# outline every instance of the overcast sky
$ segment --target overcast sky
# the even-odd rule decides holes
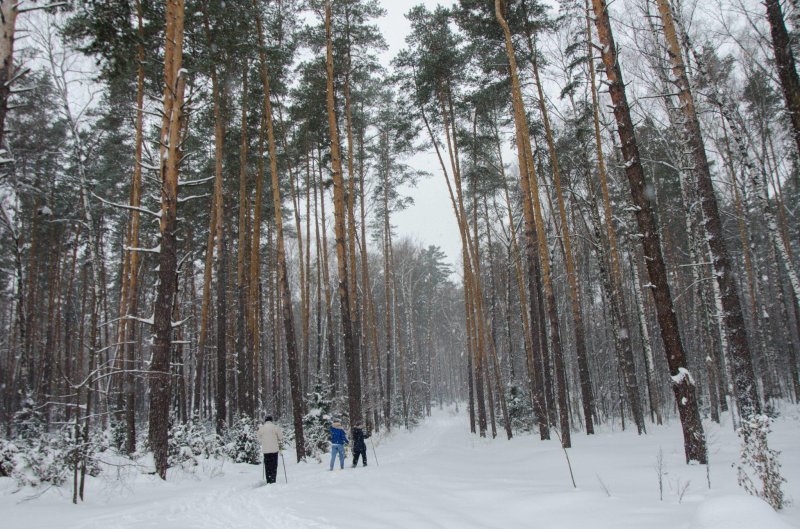
[[[456,275],[461,276],[461,242],[455,217],[451,206],[445,181],[433,152],[419,154],[408,162],[413,168],[427,170],[431,176],[418,182],[416,188],[405,189],[404,194],[413,197],[415,204],[405,211],[395,214],[392,220],[397,229],[397,236],[402,237],[407,236],[426,246],[431,244],[440,246],[447,255]],[[438,4],[448,6],[454,4],[453,0],[380,0],[388,14],[377,22],[389,46],[389,50],[383,56],[383,61],[387,68],[392,57],[405,46],[405,38],[410,30],[410,26],[404,15],[414,6],[423,3],[431,9]]]

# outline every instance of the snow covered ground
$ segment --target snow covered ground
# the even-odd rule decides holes
[[[705,423],[711,459],[708,477],[705,466],[685,466],[679,425],[649,426],[650,434],[640,437],[631,432],[605,431],[591,437],[575,432],[569,453],[578,489],[574,489],[558,440],[543,442],[531,435],[489,440],[470,435],[465,414],[443,409],[411,432],[399,431],[375,440],[378,462],[369,448],[369,467],[328,471],[328,461],[296,464],[286,452],[287,485],[280,467],[278,485],[262,486],[262,467],[207,461],[193,472],[171,471],[167,483],[127,467],[118,470],[123,479],[109,476],[92,479],[87,485],[87,502],[72,506],[70,488],[51,489],[37,497],[35,489],[18,490],[9,478],[0,479],[0,526],[7,528],[154,528],[167,529],[236,528],[451,529],[536,527],[571,529],[787,529],[800,527],[800,408],[790,406],[773,425],[771,447],[780,450],[787,497],[793,502],[780,514],[740,490],[731,464],[737,459],[737,439],[729,424]],[[663,500],[660,500],[656,467],[659,451],[663,454]]]

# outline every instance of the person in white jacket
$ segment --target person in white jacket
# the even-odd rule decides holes
[[[267,414],[264,424],[259,427],[257,437],[261,445],[264,461],[266,476],[266,480],[268,484],[276,482],[278,459],[279,452],[281,448],[281,442],[283,438],[281,429],[273,423],[273,418]]]

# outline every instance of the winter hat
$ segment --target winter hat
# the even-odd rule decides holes
[[[333,422],[333,426],[337,428],[341,428],[342,426],[341,422],[337,421],[339,420],[334,420]]]
[[[267,414],[264,419],[265,422],[269,422],[273,421],[273,417],[272,416]]]

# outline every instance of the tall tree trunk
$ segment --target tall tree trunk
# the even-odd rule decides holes
[[[354,148],[351,87],[352,68],[351,51],[352,46],[350,30],[350,16],[347,4],[343,5],[347,13],[347,22],[345,30],[347,45],[343,92],[345,103],[345,120],[347,151],[347,165],[348,187],[346,195],[347,222],[348,234],[348,263],[350,276],[348,281],[350,310],[352,321],[352,332],[354,353],[359,359],[359,373],[363,358],[361,303],[359,296],[357,281],[358,273],[356,258],[356,252],[357,228],[355,220],[355,200],[356,194],[354,162]]]
[[[598,174],[602,197],[603,216],[606,227],[606,236],[609,246],[611,291],[609,297],[612,304],[612,311],[616,312],[620,328],[617,336],[620,346],[628,400],[633,403],[635,418],[640,433],[645,431],[641,402],[639,398],[638,385],[635,369],[635,364],[631,342],[630,323],[625,304],[622,285],[623,281],[621,262],[619,254],[618,239],[613,219],[613,213],[608,186],[608,178],[603,151],[600,124],[600,113],[597,90],[595,65],[593,58],[594,53],[589,0],[585,0],[587,41],[587,53],[590,76],[590,87],[592,98],[592,103],[595,147],[598,165]],[[657,410],[658,424],[661,424],[660,411],[660,399],[648,382],[650,390],[651,410]],[[648,337],[646,347],[650,346]]]
[[[770,25],[770,30],[775,61],[786,107],[792,127],[792,135],[800,155],[800,78],[797,73],[795,59],[789,34],[788,34],[783,15],[780,0],[765,0],[768,21]]]
[[[322,369],[322,355],[324,336],[323,338],[322,325],[323,316],[322,305],[323,294],[322,275],[322,245],[320,236],[319,205],[319,200],[318,181],[316,175],[316,170],[313,166],[313,147],[308,147],[309,152],[307,156],[309,160],[310,172],[309,177],[313,186],[315,239],[316,267],[316,347],[316,365],[315,365],[317,376],[321,377]]]
[[[143,40],[143,11],[141,0],[136,0],[137,16],[137,34],[140,40],[137,46],[137,98],[134,171],[132,179],[131,206],[135,208],[140,207],[142,178],[144,101],[144,87],[145,73],[144,69],[145,53]],[[124,378],[126,433],[125,449],[129,455],[136,451],[136,429],[135,412],[136,402],[135,379],[131,372],[135,366],[135,356],[136,348],[132,346],[136,335],[135,320],[126,319],[123,352],[123,366],[126,371]],[[138,283],[139,261],[138,251],[131,251],[128,260],[128,280],[126,310],[128,314],[135,316],[138,305]],[[139,247],[139,211],[133,210],[131,214],[131,225],[129,247]]]
[[[723,320],[729,340],[733,362],[734,383],[739,401],[742,417],[747,419],[760,412],[760,403],[756,388],[749,343],[745,327],[744,317],[732,265],[722,231],[722,224],[698,118],[673,18],[672,10],[667,0],[657,0],[667,42],[669,59],[672,65],[673,81],[678,90],[679,106],[683,114],[683,126],[690,150],[704,217],[706,240],[711,252],[713,271],[719,287],[723,309]]]
[[[16,74],[13,55],[16,25],[20,2],[16,0],[1,0],[0,5],[0,146],[4,146],[5,132],[4,126],[8,109],[8,101],[11,94],[11,86]]]
[[[625,162],[625,171],[628,179],[643,248],[666,356],[672,377],[672,386],[683,429],[686,462],[695,461],[704,464],[708,461],[705,437],[699,413],[694,383],[688,368],[668,281],[652,199],[648,197],[634,129],[625,91],[622,75],[605,0],[592,0],[596,26],[609,85],[609,89]]]
[[[338,391],[337,376],[338,358],[334,331],[336,327],[332,312],[333,308],[333,298],[330,279],[328,249],[327,229],[325,209],[325,188],[323,176],[322,156],[318,146],[317,158],[318,162],[320,195],[320,212],[322,239],[322,258],[321,265],[323,273],[323,281],[325,289],[326,337],[328,354],[329,380],[332,396],[336,396]]]
[[[523,198],[523,210],[525,221],[526,249],[530,276],[534,277],[536,271],[531,269],[534,262],[540,263],[545,295],[548,308],[548,318],[550,323],[554,365],[558,386],[558,397],[562,446],[566,448],[571,445],[567,405],[566,377],[560,340],[557,308],[551,282],[550,258],[544,234],[544,226],[538,196],[538,185],[531,150],[526,116],[522,99],[521,88],[513,44],[510,29],[503,15],[504,5],[503,0],[495,0],[495,13],[498,21],[503,30],[512,86],[512,100],[517,140],[518,159],[520,167],[520,179]],[[538,245],[538,256],[534,255]]]
[[[209,395],[209,391],[203,391],[207,377],[206,368],[208,361],[205,349],[208,332],[208,324],[211,299],[212,274],[216,242],[216,227],[217,223],[215,197],[211,200],[209,216],[209,232],[207,244],[203,276],[203,285],[201,307],[200,326],[195,364],[195,382],[193,404],[193,411],[204,417],[209,407],[203,405]]]
[[[572,243],[563,195],[559,165],[553,136],[539,74],[538,61],[535,57],[531,60],[539,99],[539,105],[545,129],[546,142],[548,147],[561,226],[561,237],[566,267],[571,310],[575,336],[576,353],[578,364],[578,371],[581,389],[581,400],[583,409],[586,433],[590,435],[594,433],[594,399],[591,383],[585,332],[581,307],[580,293],[577,278],[577,272],[572,247]],[[536,51],[531,41],[531,51],[534,55]]]
[[[393,308],[394,304],[393,277],[394,264],[391,260],[392,246],[389,195],[389,177],[391,161],[389,151],[389,135],[388,130],[383,132],[385,149],[382,154],[383,176],[383,259],[384,269],[385,329],[386,387],[386,398],[384,404],[384,415],[387,422],[387,429],[391,429],[392,419],[392,403],[393,395],[392,390],[393,343],[394,345],[393,328],[394,315]]]
[[[254,411],[263,404],[263,397],[267,392],[261,386],[266,377],[259,376],[259,372],[262,367],[261,346],[261,329],[265,326],[261,325],[261,315],[263,314],[261,298],[261,252],[262,208],[264,177],[264,146],[265,134],[264,117],[261,115],[259,131],[259,153],[256,177],[250,252],[249,309],[249,342],[252,348],[253,390],[253,398],[258,397],[258,402],[254,404]]]
[[[269,71],[268,71],[261,17],[257,13],[256,20],[259,42],[261,74],[264,91],[264,116],[266,121],[275,222],[279,290],[282,309],[292,403],[296,453],[298,462],[305,459],[305,444],[302,420],[305,412],[298,360],[298,353],[295,336],[292,304],[286,259],[283,229],[280,184],[278,172],[276,141],[274,132]],[[256,0],[253,0],[256,8]]]
[[[331,21],[331,1],[327,0],[325,6],[325,22],[327,49],[326,61],[327,79],[327,107],[329,131],[331,139],[331,147],[334,193],[334,224],[337,254],[340,307],[342,321],[348,389],[348,404],[350,424],[357,424],[362,421],[360,367],[360,361],[353,333],[348,267],[347,244],[347,237],[345,221],[346,206],[345,201],[345,194],[334,98],[334,80],[333,47]]]
[[[379,411],[384,398],[384,389],[380,371],[379,349],[377,333],[377,326],[374,299],[371,286],[367,249],[365,196],[364,139],[365,131],[362,126],[359,136],[360,161],[359,166],[360,222],[360,242],[362,287],[364,294],[364,321],[362,322],[366,329],[364,333],[365,342],[364,346],[371,360],[367,380],[373,375],[378,386],[378,396],[374,396],[374,385],[372,387],[370,400],[375,417],[376,423],[379,419]],[[369,347],[366,346],[367,332],[371,342]]]
[[[216,218],[216,234],[217,250],[216,254],[217,286],[216,370],[215,427],[218,435],[222,435],[226,427],[227,407],[227,314],[226,291],[226,249],[224,213],[223,164],[224,129],[222,116],[220,86],[215,65],[212,65],[211,74],[214,122],[215,156],[214,214]],[[208,31],[208,21],[206,21],[206,30]]]
[[[309,364],[308,311],[309,301],[306,286],[306,277],[308,273],[303,260],[303,251],[304,245],[300,217],[299,179],[293,170],[291,158],[287,156],[287,171],[289,178],[290,197],[292,202],[298,245],[298,260],[301,308],[301,336],[302,340],[298,349],[298,366],[302,365],[300,379],[301,387],[309,385],[310,369]],[[288,142],[281,109],[278,106],[278,120],[281,131],[281,136],[284,148],[288,153]]]
[[[177,211],[181,135],[183,119],[183,101],[185,81],[182,71],[182,59],[184,28],[184,0],[168,0],[166,7],[166,22],[163,115],[160,139],[161,205],[160,229],[161,239],[159,258],[159,281],[157,289],[154,316],[155,337],[149,378],[151,396],[148,439],[153,450],[156,470],[161,479],[166,479],[167,462],[169,409],[171,386],[169,363],[172,340],[172,327],[171,314],[177,287],[177,252],[176,245]]]
[[[247,83],[248,73],[246,63],[242,78],[241,129],[240,156],[239,192],[238,236],[237,259],[237,313],[236,326],[237,330],[236,343],[239,411],[253,418],[254,410],[252,398],[252,383],[251,362],[249,358],[249,348],[247,342],[247,296],[249,289],[247,284],[249,277],[246,273],[246,255],[248,254],[249,234],[248,224],[249,208],[247,192],[247,163],[248,149],[247,126],[247,104],[248,88]]]
[[[477,409],[477,424],[480,437],[486,437],[487,422],[485,398],[484,371],[484,366],[476,331],[474,301],[474,290],[471,284],[471,275],[469,271],[470,264],[468,259],[467,248],[462,248],[462,255],[464,274],[464,289],[466,320],[468,353],[472,359],[471,379],[474,385],[474,396]]]
[[[543,348],[533,346],[539,343],[538,338],[540,334],[538,327],[540,322],[535,307],[536,283],[535,279],[538,275],[538,266],[536,261],[528,261],[527,286],[523,277],[521,253],[519,247],[516,223],[513,218],[512,209],[502,156],[502,147],[495,117],[494,133],[495,147],[497,152],[502,177],[504,196],[507,208],[510,236],[510,248],[517,280],[518,292],[526,355],[526,360],[533,410],[537,416],[540,438],[544,440],[550,439],[549,428],[549,417],[547,411],[547,401],[545,389],[545,365],[543,361]],[[530,293],[531,303],[527,300]],[[526,236],[526,253],[528,249]],[[542,346],[547,347],[546,341]],[[529,253],[527,257],[533,257]],[[509,277],[509,289],[511,288]],[[535,250],[533,255],[535,259]]]

